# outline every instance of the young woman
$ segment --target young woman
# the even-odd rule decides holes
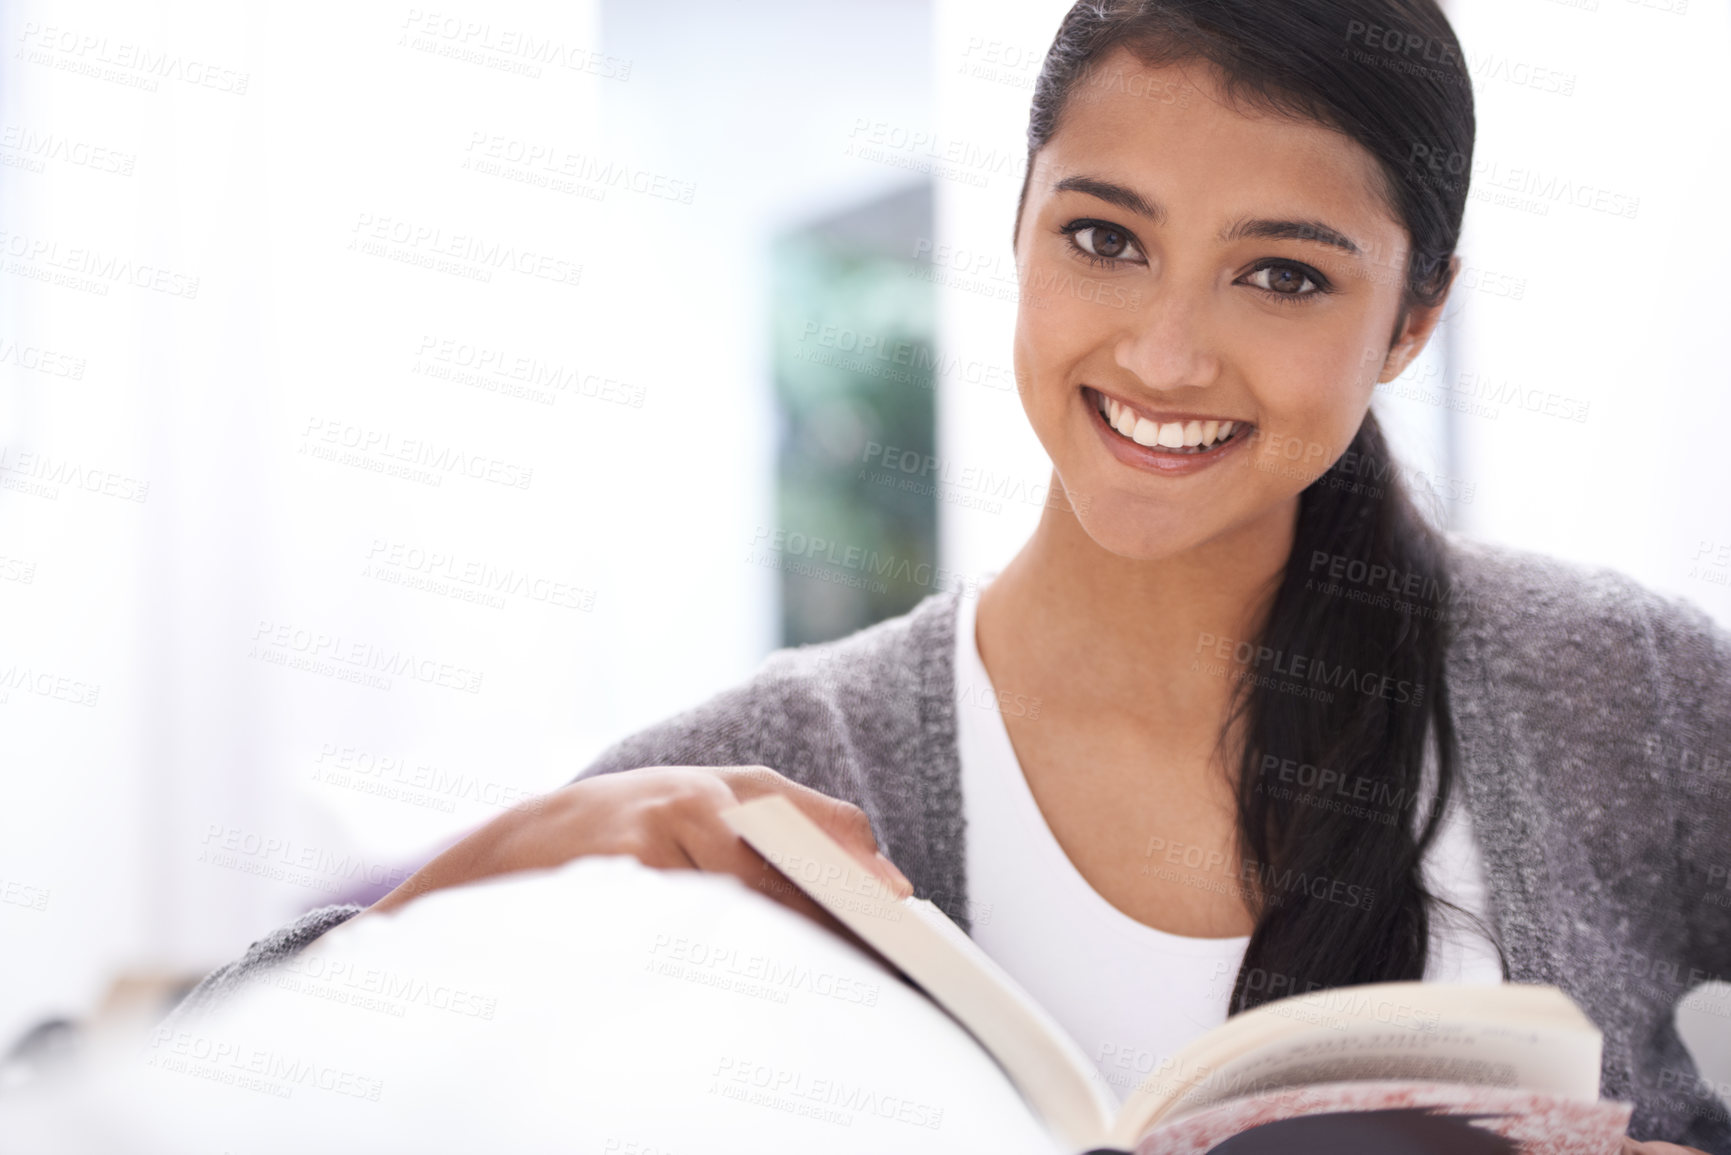
[[[774,654],[748,683],[617,744],[538,809],[505,814],[433,861],[372,909],[386,912],[430,890],[591,854],[629,854],[655,867],[729,872],[814,916],[717,817],[740,799],[781,791],[851,844],[892,885],[937,900],[1061,1019],[1122,1093],[1156,1061],[1233,1012],[1298,991],[1383,980],[1530,981],[1561,985],[1605,1031],[1603,1093],[1637,1103],[1632,1133],[1731,1151],[1731,1124],[1699,1079],[1671,1024],[1672,1005],[1695,983],[1731,973],[1731,904],[1712,902],[1731,865],[1731,638],[1686,604],[1659,598],[1619,575],[1444,538],[1414,510],[1368,406],[1374,390],[1410,365],[1435,329],[1453,277],[1467,183],[1427,158],[1471,156],[1475,120],[1460,47],[1433,0],[1086,0],[1066,16],[1039,76],[1013,244],[1023,286],[1014,349],[1020,396],[1067,502],[1046,510],[1032,538],[974,602],[950,592],[842,641]],[[194,1005],[358,911],[316,910],[205,982]]]

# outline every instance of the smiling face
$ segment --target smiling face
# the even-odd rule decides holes
[[[1091,75],[1117,83],[1077,82],[1054,134],[1036,156],[1015,244],[1022,296],[1016,328],[1015,366],[1023,404],[1087,535],[1109,552],[1133,559],[1162,559],[1234,534],[1290,531],[1299,493],[1348,449],[1379,380],[1392,380],[1423,347],[1441,308],[1407,310],[1402,336],[1390,347],[1402,309],[1409,236],[1383,197],[1375,158],[1352,139],[1319,124],[1230,106],[1208,66],[1196,62],[1149,69],[1120,47]]]

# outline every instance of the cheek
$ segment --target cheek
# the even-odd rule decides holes
[[[1086,318],[1073,316],[1073,312],[1051,298],[1036,300],[1024,296],[1018,305],[1014,344],[1015,366],[1019,385],[1024,401],[1031,408],[1051,405],[1060,393],[1072,365],[1084,357],[1094,341],[1086,327]]]
[[[1375,366],[1365,365],[1362,343],[1357,340],[1325,340],[1295,341],[1289,338],[1278,342],[1260,342],[1254,350],[1240,347],[1246,378],[1253,383],[1261,419],[1251,464],[1262,472],[1307,483],[1320,475],[1348,449],[1362,422],[1375,387]]]

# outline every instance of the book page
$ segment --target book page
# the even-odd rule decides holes
[[[1360,1026],[1346,1031],[1314,1030],[1217,1067],[1208,1080],[1178,1100],[1167,1117],[1173,1117],[1239,1096],[1299,1085],[1375,1079],[1402,1079],[1567,1093],[1589,1078],[1595,1092],[1580,1097],[1594,1101],[1600,1071],[1597,1048],[1585,1052],[1577,1033],[1495,1024],[1440,1023],[1426,1032]]]
[[[1371,1081],[1319,1085],[1265,1093],[1224,1103],[1159,1125],[1135,1147],[1136,1155],[1204,1155],[1229,1138],[1246,1154],[1300,1150],[1445,1150],[1462,1152],[1495,1150],[1498,1144],[1475,1142],[1475,1135],[1499,1136],[1519,1144],[1520,1155],[1618,1155],[1633,1107],[1627,1102],[1584,1102],[1574,1097],[1522,1090],[1414,1082]]]
[[[1598,1094],[1602,1034],[1559,989],[1534,985],[1466,986],[1392,982],[1318,991],[1268,1004],[1238,1016],[1181,1051],[1172,1069],[1145,1082],[1126,1102],[1113,1137],[1125,1145],[1153,1123],[1266,1089],[1358,1079],[1403,1079],[1516,1087],[1594,1102]]]
[[[938,908],[921,898],[895,899],[880,882],[786,798],[771,794],[725,812],[723,817],[758,852],[916,983],[968,1029],[998,1062],[1056,1138],[1073,1151],[1096,1147],[1108,1132],[1116,1107],[1084,1054],[1050,1015]]]

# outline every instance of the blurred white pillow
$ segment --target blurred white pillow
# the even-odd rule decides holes
[[[34,1153],[304,1155],[313,1152],[578,1152],[599,1155],[694,1155],[698,1152],[1051,1153],[1053,1148],[1012,1087],[968,1034],[874,958],[727,877],[651,870],[627,858],[587,858],[553,871],[517,875],[425,896],[391,917],[370,916],[334,930],[211,1017],[156,1036],[139,1054],[102,1056],[73,1078],[0,1103],[0,1148]]]

